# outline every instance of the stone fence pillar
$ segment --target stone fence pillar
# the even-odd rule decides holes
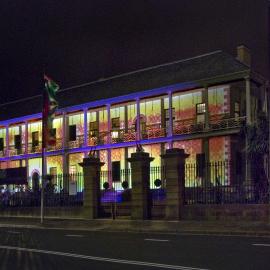
[[[174,148],[172,149],[167,149],[165,154],[161,155],[161,156],[164,161],[166,177],[166,219],[173,220],[181,219],[184,203],[185,176],[185,160],[189,155],[184,152],[184,149],[178,149]]]
[[[150,162],[154,160],[154,158],[149,157],[149,153],[143,152],[136,152],[131,154],[131,157],[126,160],[131,163],[131,173],[132,189],[131,214],[131,218],[139,220],[145,219],[149,219],[151,216],[151,204],[152,200],[150,190]]]
[[[93,219],[98,217],[98,213],[100,202],[100,168],[105,164],[99,160],[101,159],[91,156],[88,157],[83,159],[83,162],[78,164],[82,167],[83,167],[84,183],[84,193],[83,212],[83,216],[88,219]]]

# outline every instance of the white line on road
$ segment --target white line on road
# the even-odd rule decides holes
[[[61,256],[77,258],[95,261],[109,262],[114,263],[125,264],[143,266],[153,267],[167,269],[189,270],[208,270],[210,269],[196,268],[188,267],[176,265],[171,265],[154,263],[139,261],[126,260],[109,258],[101,257],[97,257],[78,254],[70,253],[59,252],[55,251],[43,250],[24,248],[13,246],[0,246],[0,249],[12,250],[19,251],[30,252],[44,254],[56,255]]]
[[[165,239],[145,239],[143,240],[148,241],[161,242],[169,242],[169,240]]]
[[[64,236],[68,237],[85,237],[83,235],[71,234],[68,234]]]
[[[261,246],[270,247],[270,244],[251,244],[254,246]]]
[[[7,231],[7,233],[14,234],[21,234],[21,232],[15,231]]]

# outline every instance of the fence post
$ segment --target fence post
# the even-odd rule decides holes
[[[98,217],[98,213],[100,200],[100,168],[105,164],[102,162],[100,162],[100,159],[96,157],[92,156],[87,156],[89,157],[84,158],[82,163],[79,163],[80,166],[83,167],[84,183],[84,194],[83,211],[83,215],[84,217],[89,219],[93,219]]]
[[[132,185],[131,218],[139,220],[144,219],[149,219],[151,216],[151,204],[152,200],[150,190],[150,162],[154,160],[151,156],[150,158],[149,153],[138,151],[130,155],[132,156],[126,160],[131,163],[131,177]]]
[[[161,157],[164,161],[166,176],[166,219],[174,220],[177,219],[181,219],[184,204],[185,174],[185,160],[189,155],[184,152],[184,149],[172,148],[174,149],[167,149],[165,154],[161,155]]]

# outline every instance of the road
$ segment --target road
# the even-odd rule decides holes
[[[206,269],[213,270],[228,270],[238,269],[252,270],[270,270],[270,238],[257,237],[215,236],[169,234],[128,233],[80,231],[41,229],[0,228],[0,270],[7,270],[55,270],[105,269],[116,270],[126,269],[130,270],[167,269],[198,270]]]

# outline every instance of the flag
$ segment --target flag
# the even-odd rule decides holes
[[[56,142],[55,129],[53,129],[53,120],[55,116],[55,112],[58,107],[58,103],[56,99],[56,94],[59,89],[59,87],[52,79],[45,75],[44,76],[45,84],[43,98],[43,113],[42,117],[43,123],[43,148],[46,148],[48,144],[49,145],[55,145]]]

